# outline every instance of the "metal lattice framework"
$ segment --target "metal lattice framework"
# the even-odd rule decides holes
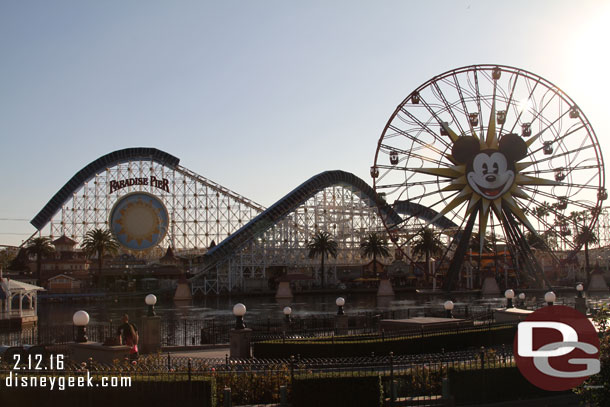
[[[601,212],[598,221],[596,229],[596,235],[598,238],[600,248],[601,247],[606,247],[610,246],[610,213],[608,207],[604,207]]]
[[[170,218],[169,232],[159,246],[170,247],[183,251],[204,252],[213,241],[219,243],[264,210],[262,206],[179,165],[177,159],[155,149],[138,148],[121,150],[107,155],[93,162],[78,173],[58,192],[32,222],[41,232],[54,238],[65,235],[81,243],[84,236],[91,228],[108,228],[108,215],[117,200],[128,193],[139,191],[148,192],[160,198],[168,210]],[[158,158],[164,155],[173,159]]]
[[[161,253],[150,253],[159,248],[172,247],[182,254],[202,255],[193,259],[191,273],[199,273],[193,280],[194,291],[201,290],[205,293],[240,290],[266,285],[270,270],[280,268],[284,271],[311,271],[319,264],[319,259],[309,259],[307,245],[317,231],[328,231],[338,243],[338,257],[327,262],[332,278],[336,279],[336,267],[361,265],[365,262],[360,253],[361,238],[368,232],[384,232],[384,224],[399,224],[403,220],[369,185],[353,174],[341,171],[327,171],[312,177],[267,209],[179,165],[178,159],[162,151],[150,148],[133,148],[113,152],[94,161],[77,173],[55,195],[31,222],[41,233],[54,238],[65,235],[81,243],[88,230],[95,228],[108,228],[109,216],[116,202],[126,195],[135,192],[145,192],[155,196],[166,206],[169,217],[169,230],[157,248],[141,251],[143,257],[154,258]],[[405,205],[399,208],[399,213],[412,217],[428,219],[439,214],[419,205]],[[450,222],[441,215],[437,222],[440,226]]]
[[[204,293],[239,290],[247,290],[254,286],[266,286],[270,268],[279,267],[288,272],[318,270],[320,259],[309,259],[307,246],[316,231],[325,231],[330,233],[338,244],[338,256],[327,260],[328,274],[331,280],[336,281],[337,266],[363,265],[367,260],[362,258],[360,246],[361,240],[368,232],[375,231],[383,233],[384,227],[376,207],[372,201],[358,195],[353,189],[338,185],[332,185],[314,194],[276,223],[268,224],[267,230],[261,230],[245,242],[242,247],[217,262],[193,281],[193,291],[200,290]],[[319,273],[314,273],[316,280],[320,278]]]

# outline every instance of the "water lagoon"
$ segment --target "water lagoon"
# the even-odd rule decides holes
[[[233,305],[239,302],[244,303],[247,308],[246,320],[278,319],[283,317],[283,307],[288,306],[292,307],[292,317],[303,318],[330,315],[336,313],[335,299],[340,296],[346,297],[345,310],[347,314],[409,311],[412,316],[421,315],[432,310],[442,310],[445,297],[441,295],[436,296],[413,293],[400,293],[391,298],[377,297],[373,294],[350,294],[300,295],[290,300],[277,300],[273,297],[255,296],[211,297],[185,304],[178,304],[171,301],[160,301],[155,308],[156,314],[167,320],[221,318],[231,317]],[[134,298],[103,302],[55,303],[43,303],[39,308],[39,322],[45,325],[57,325],[72,324],[72,314],[81,309],[89,313],[92,323],[116,321],[125,313],[136,319],[146,314],[147,309],[142,296],[141,300]],[[491,298],[481,299],[474,295],[463,295],[454,300],[456,310],[467,306],[472,311],[504,306],[505,302],[504,298]]]

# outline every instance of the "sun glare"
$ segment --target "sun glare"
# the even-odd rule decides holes
[[[610,63],[610,55],[607,51],[607,42],[610,37],[610,4],[603,2],[599,2],[599,9],[590,19],[580,21],[578,30],[575,30],[581,34],[572,37],[567,43],[570,60],[567,77],[579,82],[574,86],[590,93],[586,96],[594,97],[596,102],[607,104],[607,93],[600,89],[600,78],[605,78],[607,74],[607,69]]]

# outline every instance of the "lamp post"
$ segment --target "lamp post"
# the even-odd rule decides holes
[[[337,313],[337,315],[344,315],[344,312],[343,307],[345,304],[345,299],[342,297],[338,297],[336,300],[336,304],[338,308]]]
[[[515,295],[514,290],[510,289],[507,289],[504,294],[506,299],[507,299],[507,304],[506,308],[512,308],[514,307],[513,303],[513,299]]]
[[[235,315],[236,319],[235,329],[240,330],[246,328],[243,318],[246,312],[246,306],[241,303],[237,303],[233,308],[233,314]]]
[[[577,297],[579,298],[583,298],[583,293],[584,287],[582,283],[578,283],[576,286],[577,293]]]
[[[155,312],[154,307],[157,301],[157,297],[153,294],[148,294],[145,298],[145,302],[148,307],[148,311],[147,316],[151,317],[156,316]]]
[[[454,308],[454,303],[450,300],[449,300],[444,303],[444,307],[446,314],[446,318],[453,318],[452,311]]]
[[[578,283],[576,286],[577,295],[575,299],[575,309],[585,315],[587,314],[587,307],[586,300],[583,295],[583,293],[584,287],[582,283]]]
[[[246,306],[241,303],[236,303],[233,308],[233,313],[236,318],[235,328],[230,331],[229,339],[230,341],[230,354],[231,358],[236,358],[240,359],[245,358],[249,358],[251,354],[250,342],[251,342],[252,329],[246,328],[243,318],[246,312]]]
[[[292,323],[291,322],[291,315],[292,311],[291,307],[287,306],[285,308],[284,306],[283,312],[285,316],[285,322],[288,324]]]
[[[524,292],[520,293],[518,297],[520,301],[521,307],[524,308],[525,308],[525,300],[526,296]]]
[[[547,305],[552,306],[556,299],[556,296],[554,292],[552,291],[550,291],[545,294],[544,299],[547,303]]]
[[[75,341],[79,343],[83,343],[88,341],[86,334],[86,327],[89,322],[90,318],[86,311],[81,310],[74,313],[73,318],[73,322],[77,329],[77,336]]]

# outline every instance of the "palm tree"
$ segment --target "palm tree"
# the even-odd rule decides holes
[[[431,267],[430,265],[431,257],[437,255],[441,254],[445,247],[434,230],[428,227],[422,227],[415,237],[413,246],[411,247],[415,255],[425,255],[427,272],[426,270],[426,275],[429,276]]]
[[[594,231],[588,226],[583,226],[580,232],[576,235],[575,239],[575,243],[579,246],[584,245],[585,251],[585,272],[587,279],[587,284],[589,279],[589,268],[590,270],[589,261],[589,244],[598,244],[598,238]]]
[[[550,228],[542,233],[541,236],[547,245],[551,250],[554,250],[558,248],[558,233],[554,228]]]
[[[540,206],[534,207],[532,211],[533,214],[537,219],[540,230],[540,222],[546,223],[546,219],[551,213],[553,208],[552,207],[548,202],[544,201]]]
[[[36,255],[36,271],[37,285],[41,285],[41,276],[42,258],[51,254],[55,251],[53,246],[49,237],[38,237],[29,241],[28,245],[26,247],[26,253],[29,255]]]
[[[105,253],[114,254],[118,251],[119,244],[108,229],[95,228],[87,232],[81,246],[88,256],[96,255],[98,264],[98,273],[101,273],[103,262],[103,257]]]
[[[318,256],[321,256],[322,287],[326,286],[326,274],[324,265],[326,257],[331,256],[336,259],[337,255],[338,245],[337,243],[328,232],[317,231],[312,240],[308,245],[309,252],[308,257],[312,259]]]
[[[390,255],[387,240],[380,235],[374,232],[370,232],[362,241],[360,245],[363,255],[368,258],[373,257],[373,266],[376,270],[376,260],[377,256],[384,257],[389,257]]]

